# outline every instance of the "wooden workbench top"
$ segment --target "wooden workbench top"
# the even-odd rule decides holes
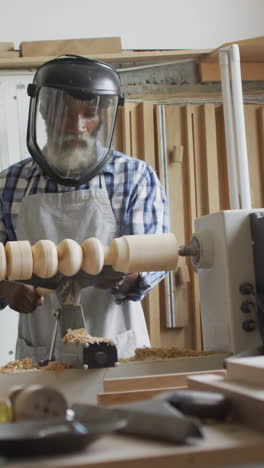
[[[192,445],[177,446],[170,444],[140,439],[135,437],[115,434],[104,436],[95,441],[81,453],[64,456],[34,458],[21,460],[14,460],[8,463],[8,468],[113,468],[157,468],[163,466],[167,468],[208,467],[227,465],[234,463],[250,463],[264,461],[264,435],[237,424],[219,424],[204,427],[204,439],[194,439]]]

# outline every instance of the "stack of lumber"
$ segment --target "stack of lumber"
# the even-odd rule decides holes
[[[185,389],[187,388],[187,379],[189,375],[198,376],[205,376],[210,372],[208,371],[202,371],[198,372],[180,373],[170,374],[152,375],[121,378],[105,379],[103,383],[103,392],[97,394],[97,400],[98,404],[104,406],[116,404],[120,404],[135,401],[146,400],[160,393],[174,390]],[[218,377],[224,376],[227,372],[223,369],[218,369],[216,370],[211,370],[210,373]]]

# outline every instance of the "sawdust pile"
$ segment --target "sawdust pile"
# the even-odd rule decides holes
[[[52,361],[50,362],[45,366],[34,365],[31,358],[24,358],[26,359],[12,361],[1,367],[0,368],[0,374],[7,374],[26,371],[31,370],[44,370],[48,371],[53,370],[58,372],[67,369],[71,368],[71,366],[66,364],[64,364],[58,361]]]
[[[141,348],[137,348],[134,355],[130,358],[126,359],[120,359],[120,362],[140,361],[164,359],[186,357],[193,357],[210,355],[215,354],[211,352],[190,350],[191,349],[183,349],[175,347],[168,347],[156,348],[145,347]]]
[[[51,361],[45,366],[40,367],[40,369],[44,370],[49,371],[53,370],[57,372],[72,368],[72,366],[63,363],[59,361]]]
[[[12,361],[1,367],[0,368],[0,373],[9,373],[22,371],[29,370],[37,369],[39,367],[37,366],[32,364],[32,359],[28,358],[24,358],[26,359]]]
[[[68,329],[67,332],[62,339],[63,344],[64,343],[74,343],[78,344],[83,343],[98,344],[104,342],[110,344],[112,344],[111,340],[107,339],[108,338],[97,337],[93,336],[88,333],[86,329],[82,328],[78,329],[74,329],[76,330]]]

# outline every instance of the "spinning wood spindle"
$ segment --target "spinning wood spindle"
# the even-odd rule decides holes
[[[26,280],[31,278],[33,273],[41,278],[52,278],[58,271],[66,276],[73,276],[81,269],[92,275],[98,275],[102,270],[104,265],[111,265],[115,271],[126,273],[171,270],[176,270],[178,261],[178,251],[176,237],[172,232],[166,234],[132,235],[124,236],[114,239],[109,246],[105,246],[96,238],[85,239],[80,246],[76,241],[69,239],[62,240],[57,246],[51,240],[40,240],[31,247],[29,241],[11,241],[6,243],[5,247],[0,242],[0,280],[6,279],[13,280]]]

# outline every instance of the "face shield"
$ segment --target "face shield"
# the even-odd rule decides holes
[[[71,179],[78,180],[89,177],[106,157],[111,147],[118,104],[118,96],[112,96],[98,95],[81,100],[70,95],[66,91],[54,88],[42,87],[39,92],[37,100],[35,122],[35,133],[36,143],[46,163],[57,177],[64,179]]]
[[[114,69],[108,65],[81,57],[75,56],[69,58],[56,59],[46,63],[36,73],[33,84],[28,86],[28,93],[31,97],[29,115],[27,139],[28,148],[33,158],[48,176],[56,182],[70,186],[77,186],[85,183],[100,172],[110,159],[118,107],[123,104],[123,99],[120,93],[120,83],[118,75]]]

